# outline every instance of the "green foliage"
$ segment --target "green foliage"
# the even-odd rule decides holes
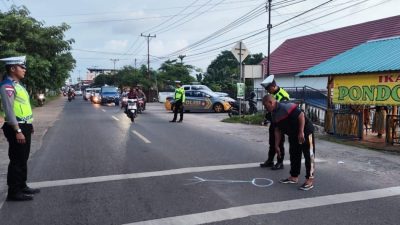
[[[223,91],[232,93],[236,93],[236,84],[239,80],[239,67],[238,62],[234,56],[230,51],[222,51],[211,63],[208,67],[206,73],[202,76],[204,77],[202,81],[205,85],[209,86],[212,90],[217,91]],[[264,57],[262,53],[249,55],[244,62],[244,64],[249,65],[254,65],[258,64],[262,61]],[[252,85],[250,83],[248,84],[246,81],[246,85]]]
[[[72,43],[74,43],[74,39],[64,40],[65,36],[64,34],[70,27],[64,23],[59,26],[53,26],[45,27],[44,24],[29,16],[31,14],[26,7],[14,8],[7,12],[0,12],[0,58],[14,56],[27,55],[27,71],[26,76],[23,82],[26,86],[29,93],[33,95],[39,92],[43,92],[45,89],[56,90],[62,87],[65,81],[69,76],[69,72],[75,67],[75,61],[70,52]],[[0,67],[0,72],[4,73],[4,67]]]
[[[261,113],[257,113],[259,114],[251,115],[237,116],[233,116],[229,118],[222,120],[222,122],[233,123],[240,123],[257,125],[261,125],[264,120],[265,115]]]
[[[174,80],[181,80],[184,84],[188,84],[196,80],[194,77],[190,76],[190,74],[194,67],[190,65],[186,65],[175,60],[168,60],[163,63],[157,71],[153,70],[150,71],[150,79],[147,71],[147,67],[143,64],[140,69],[136,69],[130,66],[126,66],[115,74],[102,74],[97,76],[94,81],[94,84],[100,86],[105,84],[117,86],[121,88],[124,87],[130,87],[138,85],[142,85],[145,92],[150,89],[155,90],[156,78],[157,80],[158,90],[170,90],[174,88]]]

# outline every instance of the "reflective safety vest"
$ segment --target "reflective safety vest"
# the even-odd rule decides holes
[[[30,99],[28,94],[25,88],[21,85],[17,83],[13,85],[15,89],[15,94],[14,105],[13,110],[18,122],[23,122],[32,123],[33,119],[33,115],[32,110],[30,103]]]
[[[182,100],[182,102],[185,102],[185,91],[183,87],[178,87],[180,88],[176,88],[175,91],[175,95],[174,97],[175,101]]]
[[[290,98],[289,94],[282,88],[279,87],[278,91],[274,94],[273,94],[275,98],[278,102],[284,101],[288,101]]]

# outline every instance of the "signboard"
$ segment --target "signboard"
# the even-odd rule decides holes
[[[245,84],[243,83],[237,83],[237,97],[244,97],[245,93]]]
[[[262,65],[245,65],[244,68],[244,77],[247,78],[255,79],[256,78],[263,78],[262,67]]]
[[[370,105],[400,105],[400,73],[394,73],[390,74],[383,74],[363,75],[341,76],[334,76],[334,82],[333,103],[338,104]]]
[[[244,44],[244,43],[240,41],[233,47],[231,51],[232,53],[235,57],[240,63],[244,61],[245,58],[249,55],[249,51],[248,50]],[[241,54],[241,59],[240,57]]]

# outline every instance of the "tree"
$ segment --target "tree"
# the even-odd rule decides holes
[[[213,90],[216,91],[222,91],[227,92],[231,94],[235,93],[236,87],[236,83],[239,82],[239,68],[238,61],[230,51],[222,51],[211,63],[208,67],[206,73],[202,76],[204,77],[202,82]],[[249,65],[255,65],[261,62],[264,57],[262,53],[256,54],[251,54],[244,60],[244,64]]]
[[[175,80],[179,80],[184,84],[189,84],[195,81],[195,78],[190,75],[194,68],[192,65],[185,65],[184,63],[178,62],[176,61],[178,60],[167,60],[162,64],[158,70],[159,71],[157,75],[158,83],[158,88],[161,90],[167,89],[171,89],[171,86]]]
[[[75,66],[75,61],[70,52],[71,46],[74,42],[74,39],[65,40],[65,32],[71,27],[64,23],[59,26],[53,26],[45,27],[44,24],[29,16],[30,13],[26,7],[13,7],[7,12],[0,12],[0,58],[21,55],[27,55],[27,70],[26,77],[23,81],[31,95],[35,94],[46,89],[56,90],[62,87],[65,81],[69,77],[69,73]],[[2,66],[0,72],[5,72]]]

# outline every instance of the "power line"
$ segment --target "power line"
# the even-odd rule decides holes
[[[148,74],[148,78],[150,79],[150,38],[154,38],[157,36],[155,35],[150,35],[152,34],[145,35],[141,34],[141,36],[146,38],[147,40],[148,53],[147,55],[148,57],[147,62],[148,66],[147,70]]]
[[[193,6],[193,5],[199,1],[200,0],[194,0],[194,1],[176,14],[170,17],[166,20],[157,25],[152,27],[149,29],[143,32],[145,33],[149,32],[156,28],[161,26],[169,22],[175,18],[175,17],[180,15],[189,8]]]
[[[186,20],[182,22],[178,21],[169,25],[169,27],[161,29],[160,29],[154,32],[160,33],[164,33],[171,30],[188,22],[198,17],[203,14],[208,12],[210,9],[215,7],[220,4],[226,0],[221,0],[216,4],[212,6],[206,10],[202,12],[199,13],[193,17]],[[207,2],[191,12],[190,15],[186,16],[180,19],[182,20],[189,17],[191,15],[192,15],[205,6],[206,6],[213,0],[208,0]]]

